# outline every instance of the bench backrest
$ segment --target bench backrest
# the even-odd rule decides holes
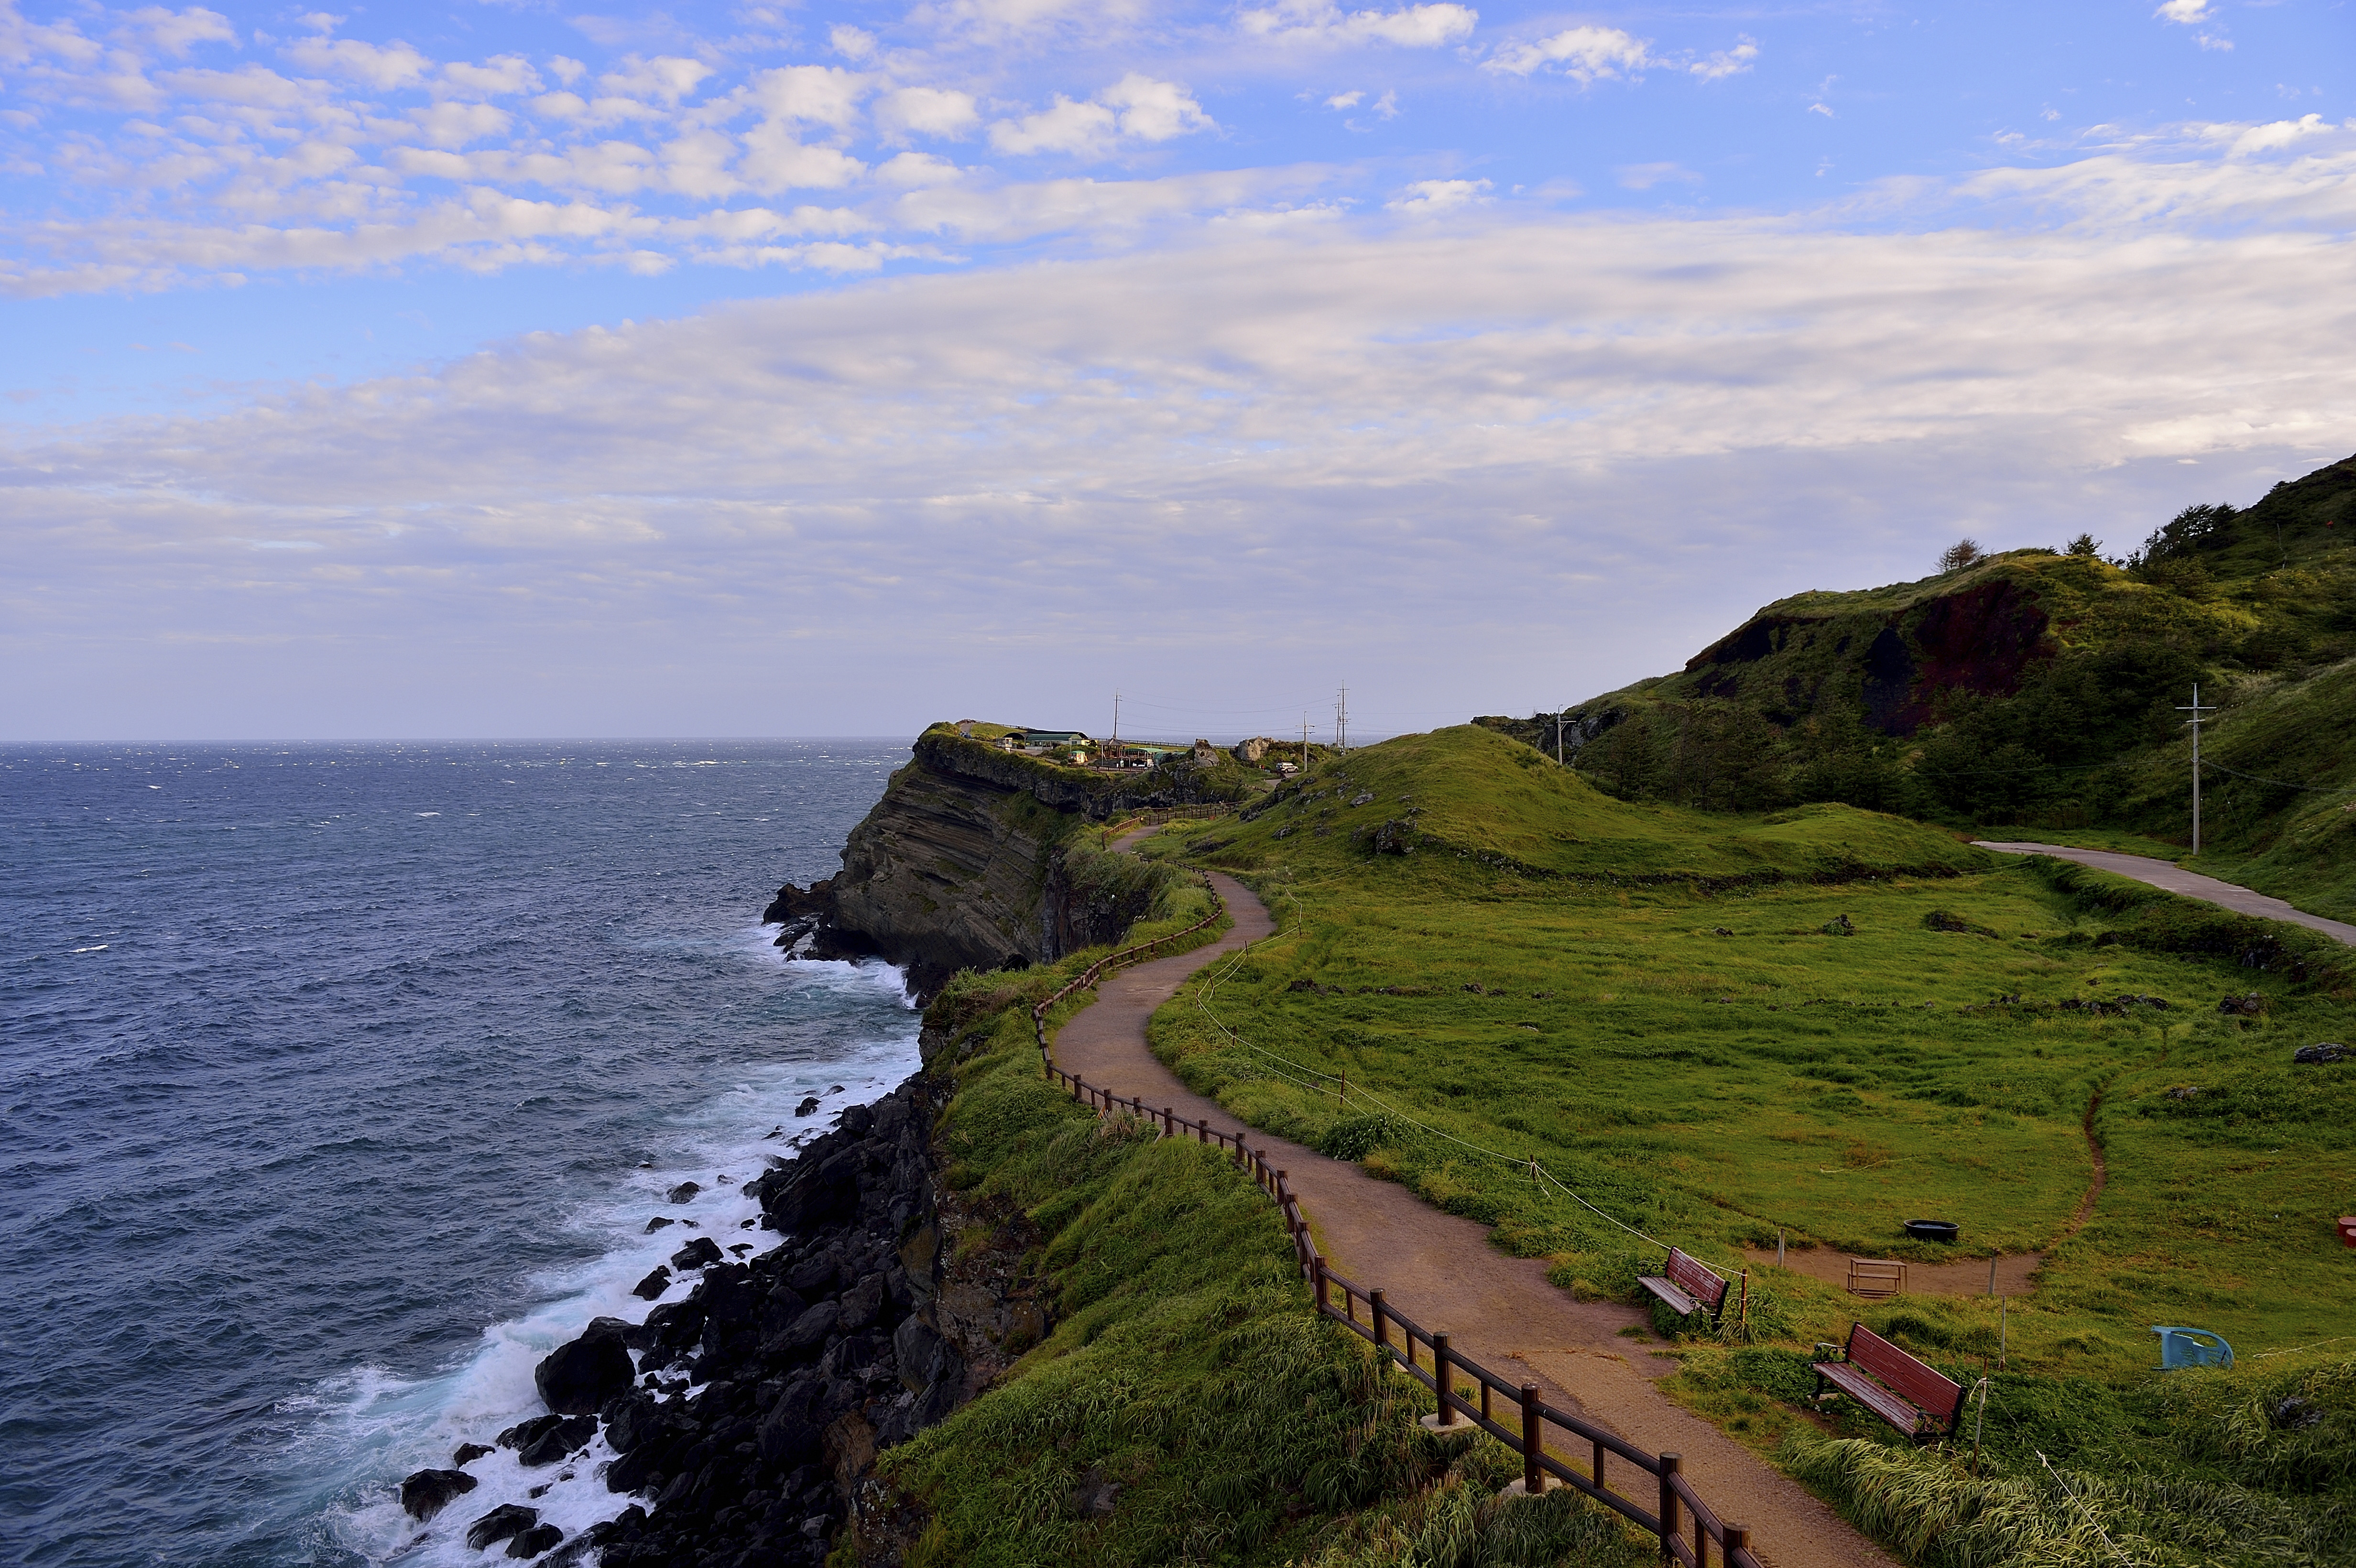
[[[1963,1387],[1859,1324],[1853,1325],[1847,1349],[1847,1360],[1951,1428],[1964,1400]]]
[[[1669,1253],[1664,1272],[1666,1278],[1688,1295],[1714,1311],[1719,1308],[1729,1287],[1728,1282],[1705,1265],[1674,1247]]]

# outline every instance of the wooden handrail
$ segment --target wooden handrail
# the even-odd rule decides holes
[[[1184,1121],[1170,1108],[1147,1108],[1140,1096],[1120,1097],[1053,1064],[1045,1031],[1046,1013],[1070,994],[1096,984],[1104,972],[1212,925],[1226,913],[1224,901],[1205,876],[1214,908],[1203,920],[1177,933],[1105,956],[1032,1009],[1044,1074],[1099,1111],[1145,1122],[1158,1136],[1186,1136],[1235,1153],[1248,1177],[1272,1198],[1291,1236],[1301,1273],[1312,1286],[1317,1311],[1376,1346],[1398,1353],[1400,1370],[1435,1392],[1444,1410],[1452,1408],[1461,1425],[1478,1428],[1524,1455],[1526,1475],[1547,1475],[1612,1509],[1639,1529],[1656,1537],[1664,1558],[1687,1568],[1708,1568],[1713,1543],[1720,1568],[1763,1568],[1742,1525],[1725,1522],[1704,1502],[1683,1474],[1680,1456],[1650,1454],[1609,1431],[1542,1402],[1536,1384],[1512,1382],[1467,1358],[1391,1305],[1383,1291],[1362,1287],[1328,1265],[1315,1246],[1307,1215],[1284,1172],[1274,1168],[1241,1132],[1219,1133],[1205,1120]],[[1605,1455],[1614,1455],[1657,1482],[1656,1504],[1651,1509],[1609,1488],[1604,1479]],[[1586,1472],[1546,1449],[1545,1433],[1549,1426],[1589,1445],[1591,1457]],[[1515,1425],[1495,1419],[1491,1395],[1508,1395],[1515,1404]],[[1478,1406],[1469,1404],[1452,1390],[1459,1372],[1480,1388]],[[1417,1344],[1426,1347],[1432,1370],[1415,1364]],[[1444,1356],[1451,1387],[1441,1389],[1438,1371]],[[1365,1303],[1365,1321],[1359,1321],[1357,1304]]]

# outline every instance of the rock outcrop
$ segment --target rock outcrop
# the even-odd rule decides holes
[[[1242,768],[1222,752],[1210,764],[1187,757],[1141,773],[1093,772],[1059,766],[961,737],[949,726],[937,725],[916,740],[912,763],[894,774],[883,798],[847,839],[841,872],[806,890],[787,884],[764,912],[763,920],[783,924],[778,944],[818,959],[878,956],[906,968],[913,990],[927,997],[959,968],[1021,968],[1096,944],[1117,941],[1151,901],[1152,888],[1142,880],[1126,892],[1073,872],[1072,842],[1086,826],[1133,809],[1226,798],[1241,791]]]

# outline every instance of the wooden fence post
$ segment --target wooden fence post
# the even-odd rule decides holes
[[[1660,1551],[1663,1556],[1674,1561],[1672,1542],[1680,1532],[1678,1520],[1679,1505],[1674,1481],[1681,1467],[1681,1455],[1663,1452],[1658,1457],[1659,1472],[1658,1514]]]
[[[1748,1531],[1746,1527],[1730,1522],[1723,1527],[1723,1540],[1721,1545],[1721,1561],[1730,1568],[1733,1568],[1737,1562],[1737,1553],[1748,1551]]]
[[[1546,1479],[1541,1462],[1542,1449],[1542,1424],[1538,1385],[1526,1381],[1520,1389],[1525,1494],[1533,1497],[1540,1495],[1545,1488]]]
[[[1375,1344],[1378,1352],[1382,1349],[1389,1348],[1386,1303],[1386,1290],[1376,1287],[1368,1292],[1371,1323]]]
[[[1452,1389],[1452,1364],[1449,1335],[1443,1332],[1431,1334],[1432,1368],[1439,1411],[1428,1424],[1442,1431],[1452,1430],[1456,1424]]]
[[[1316,1306],[1320,1315],[1330,1315],[1330,1304],[1329,1288],[1324,1261],[1320,1253],[1312,1256],[1312,1277]]]
[[[1239,1167],[1249,1170],[1249,1162],[1244,1133],[1239,1129],[1235,1136],[1235,1144],[1237,1161]]]

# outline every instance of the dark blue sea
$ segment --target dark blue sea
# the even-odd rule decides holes
[[[473,1466],[483,1485],[421,1531],[392,1499],[400,1477],[536,1412],[532,1365],[598,1313],[643,1317],[628,1287],[691,1235],[752,1241],[738,1186],[828,1118],[792,1115],[808,1093],[833,1110],[915,1070],[916,1018],[894,969],[785,961],[757,921],[776,886],[832,873],[842,840],[908,753],[896,742],[297,745],[0,751],[0,1561],[47,1565],[480,1563],[457,1539],[467,1519],[552,1482],[533,1506],[570,1532],[619,1508],[594,1477],[521,1471],[508,1452]],[[676,1206],[664,1194],[688,1179],[707,1190]]]

